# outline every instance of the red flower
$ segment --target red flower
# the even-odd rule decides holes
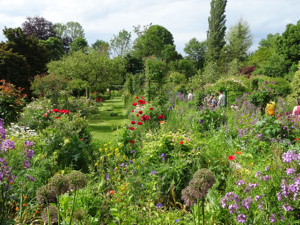
[[[128,128],[131,130],[135,130],[135,128],[133,127]]]
[[[43,96],[41,95],[38,97],[41,98]]]
[[[140,97],[143,99],[144,99],[144,97]]]
[[[98,93],[96,92],[92,93],[94,94]]]
[[[138,104],[136,103],[131,104],[134,106],[135,106]]]
[[[55,117],[55,119],[60,119],[62,117]]]
[[[179,144],[183,144],[185,142],[181,141]]]
[[[136,122],[135,121],[131,121],[131,124],[135,124]]]
[[[153,110],[153,107],[151,107],[150,110]]]
[[[235,156],[233,155],[231,155],[227,158],[231,161],[233,161],[235,158]]]
[[[179,156],[182,156],[182,154],[179,154]]]
[[[134,144],[136,142],[134,140],[130,140],[129,143]]]
[[[95,100],[97,101],[99,99],[96,98]]]
[[[296,138],[295,141],[298,141],[299,139],[300,138]]]
[[[159,115],[158,118],[160,119],[164,119],[164,116],[163,115]]]
[[[139,117],[139,114],[136,114],[137,117]]]
[[[143,123],[141,122],[136,123],[139,125],[143,125]]]
[[[59,112],[59,109],[53,109],[54,112]]]
[[[111,190],[107,193],[112,194],[114,194],[114,192],[115,191]]]
[[[100,102],[102,102],[102,98],[100,98]]]
[[[139,110],[139,114],[142,114],[144,112],[140,111]]]
[[[134,98],[138,99],[140,97],[137,96]]]

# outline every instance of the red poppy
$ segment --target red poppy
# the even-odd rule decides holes
[[[102,102],[102,98],[100,98],[100,102]]]
[[[136,122],[135,121],[131,121],[131,124],[135,124]]]
[[[131,104],[134,106],[135,106],[138,104],[136,103]]]
[[[54,112],[59,112],[59,109],[53,109]]]
[[[38,97],[41,98],[43,96],[41,95]]]
[[[96,92],[92,93],[94,94],[98,93]]]
[[[144,97],[140,97],[143,99],[144,99]]]
[[[150,110],[153,110],[153,107],[151,107]]]
[[[137,117],[139,117],[139,114],[136,114]]]
[[[300,138],[296,138],[295,141],[298,141],[299,139]]]
[[[130,140],[129,143],[134,144],[136,142],[134,140]]]
[[[185,142],[181,141],[179,144],[183,144]]]
[[[233,161],[235,158],[235,156],[233,155],[231,155],[227,158],[231,161]]]
[[[115,192],[112,190],[111,190],[107,193],[112,194]]]
[[[141,122],[136,123],[139,125],[143,125],[143,123]]]
[[[134,110],[131,111],[134,112]]]
[[[135,130],[135,128],[133,127],[128,128],[131,130]]]
[[[139,114],[142,114],[144,112],[140,111],[139,110]]]
[[[137,96],[134,98],[138,99],[140,97]]]
[[[164,119],[164,116],[163,115],[159,115],[158,118],[160,119]]]

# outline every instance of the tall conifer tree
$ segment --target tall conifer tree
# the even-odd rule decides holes
[[[224,39],[225,35],[226,28],[225,24],[226,20],[225,9],[227,2],[227,0],[212,0],[211,3],[210,17],[208,19],[209,26],[209,30],[207,32],[207,51],[206,55],[209,62],[219,60],[220,56],[221,50],[225,44],[226,43]]]

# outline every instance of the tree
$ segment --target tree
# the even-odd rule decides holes
[[[153,34],[159,37],[163,44],[164,45],[174,45],[174,39],[172,33],[168,30],[162,26],[158,25],[152,25],[154,26],[150,26],[148,30],[147,29],[146,34],[150,35]]]
[[[77,51],[82,50],[86,47],[88,46],[88,45],[87,41],[83,38],[82,37],[79,37],[75,38],[73,42],[70,45],[70,51],[73,52]]]
[[[25,93],[29,93],[30,89],[29,72],[29,68],[26,61],[25,57],[22,56],[12,52],[12,48],[7,51],[4,49],[4,45],[0,46],[0,80],[5,80],[8,82],[13,83],[16,87],[20,87],[25,88]]]
[[[185,44],[184,52],[188,55],[187,58],[193,60],[197,63],[197,69],[202,69],[204,65],[205,59],[206,50],[207,46],[206,45],[206,41],[201,42],[196,39],[197,38],[192,38],[189,42]]]
[[[124,57],[126,53],[128,53],[131,47],[131,32],[129,32],[124,29],[120,31],[118,35],[114,35],[114,39],[113,37],[110,41],[110,43],[111,48],[114,52],[116,57],[117,56],[121,56],[122,58]]]
[[[228,32],[227,32],[225,36],[225,40],[227,41],[227,45],[225,47],[226,57],[226,61],[230,63],[233,59],[237,59],[240,61],[244,61],[246,56],[247,56],[247,52],[251,46],[253,42],[253,36],[251,33],[249,24],[241,18],[234,26],[230,27]]]
[[[178,70],[179,72],[184,74],[185,75],[187,79],[191,77],[197,73],[195,66],[194,66],[192,61],[187,59],[182,59],[178,61]]]
[[[133,55],[129,53],[127,54],[126,54],[124,58],[125,62],[126,73],[127,72],[128,73],[136,74],[137,71],[141,71],[143,69],[144,65],[143,60],[141,59],[139,59],[133,56]]]
[[[207,49],[206,56],[208,61],[218,61],[220,57],[220,52],[226,43],[224,39],[225,35],[226,28],[225,24],[226,20],[225,9],[227,2],[227,0],[212,0],[211,3],[210,17],[208,19],[209,26],[209,30],[207,32]]]
[[[64,54],[65,53],[63,47],[62,43],[58,38],[50,37],[47,41],[40,40],[40,44],[46,47],[50,52],[50,60],[59,60]]]
[[[292,93],[288,96],[287,97],[288,104],[289,103],[293,105],[297,102],[295,101],[300,98],[300,61],[298,64],[298,71],[295,73],[294,78],[291,84],[292,88]]]
[[[56,23],[55,26],[54,30],[56,31],[57,35],[61,37],[62,38],[70,37],[73,40],[79,37],[84,38],[85,38],[84,30],[80,23],[71,21],[72,22],[67,22],[66,24],[60,23]]]
[[[89,54],[87,54],[82,51],[73,52],[71,55],[65,56],[59,61],[53,61],[48,64],[48,72],[53,73],[60,76],[64,76],[72,81],[80,80],[82,82],[82,86],[86,89],[86,97],[89,98],[89,89],[95,85],[108,87],[112,84],[115,84],[121,81],[121,75],[125,70],[125,64],[124,60],[120,57],[116,57],[113,59],[109,59],[109,57],[104,53],[93,49],[89,49]]]
[[[34,17],[26,17],[26,21],[22,23],[22,27],[21,27],[24,33],[25,33],[29,36],[33,35],[37,39],[46,41],[47,40],[51,37],[56,37],[56,32],[55,32],[53,23],[49,21],[42,17],[36,16]]]
[[[20,28],[10,28],[8,29],[6,28],[2,31],[8,40],[5,44],[4,42],[0,43],[0,46],[3,46],[3,49],[7,51],[10,49],[12,50],[11,52],[16,54],[21,55],[26,59],[26,62],[29,68],[29,79],[33,79],[34,76],[46,72],[46,65],[48,62],[50,53],[48,49],[39,43],[38,39],[37,39],[32,36],[28,37]]]
[[[284,77],[284,76],[287,71],[286,60],[285,60],[283,55],[279,55],[275,53],[266,61],[260,64],[260,68],[254,71],[254,73],[260,75],[264,75],[272,77]]]
[[[281,34],[277,33],[274,35],[270,33],[271,34],[268,34],[266,39],[262,39],[259,43],[260,48],[261,47],[274,48],[276,47],[276,39],[281,36],[279,35]]]
[[[285,57],[287,65],[290,66],[294,63],[297,64],[300,60],[300,20],[299,20],[296,25],[292,24],[287,24],[286,29],[282,34],[280,37],[276,38],[276,44],[278,53],[283,55]]]
[[[104,52],[105,52],[109,57],[111,53],[110,52],[110,48],[109,43],[102,40],[98,40],[98,38],[95,43],[92,44],[92,48],[99,51]]]
[[[174,61],[178,59],[179,58],[178,54],[179,55],[175,49],[175,46],[170,44],[166,44],[168,45],[164,45],[164,49],[161,51],[161,55],[166,61],[168,64],[170,61]]]

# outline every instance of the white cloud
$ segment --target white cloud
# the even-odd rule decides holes
[[[148,23],[157,24],[165,27],[173,34],[177,50],[183,54],[184,44],[194,37],[201,41],[205,40],[208,27],[208,18],[210,11],[210,0],[132,0],[128,1],[122,0],[104,0],[100,1],[88,0],[51,0],[0,0],[0,28],[21,26],[27,16],[34,16],[39,15],[54,23],[59,22],[78,21],[83,27],[88,41],[91,45],[96,39],[102,39],[108,41],[121,30],[125,29],[132,32],[133,30],[132,26],[150,24]],[[255,37],[251,50],[255,50],[259,41],[267,36],[268,33],[282,33],[285,29],[287,23],[296,23],[299,18],[298,11],[300,4],[300,0],[288,0],[284,1],[278,0],[230,0],[227,4],[226,11],[227,21],[226,25],[229,27],[234,24],[241,16],[250,23],[250,27]],[[0,41],[5,39],[1,31],[0,36]]]

